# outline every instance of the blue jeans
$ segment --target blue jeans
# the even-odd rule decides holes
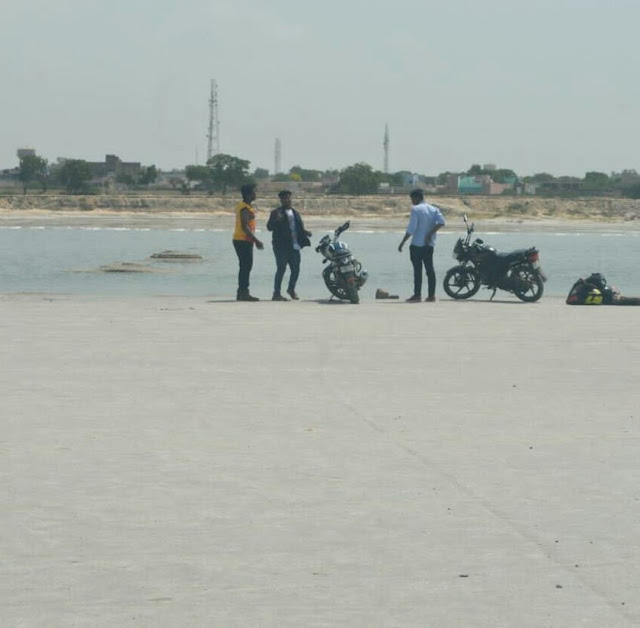
[[[274,281],[274,295],[279,295],[281,292],[281,284],[288,264],[290,271],[290,276],[288,286],[288,292],[294,292],[299,275],[301,258],[300,251],[293,248],[289,249],[273,248],[276,261],[276,271]]]

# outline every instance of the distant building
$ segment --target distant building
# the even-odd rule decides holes
[[[552,181],[545,181],[538,185],[538,190],[557,192],[576,192],[580,191],[582,183],[581,180],[575,177],[561,177]]]
[[[490,179],[489,175],[479,175],[477,176],[458,176],[457,181],[457,190],[459,194],[481,194],[485,193],[485,187],[488,187]]]
[[[20,171],[19,166],[11,169],[4,169],[0,171],[0,188],[12,188],[18,183],[18,179]]]
[[[19,148],[16,153],[19,160],[21,160],[25,157],[29,156],[33,156],[37,155],[35,149],[29,148]]]
[[[94,179],[100,179],[113,178],[119,175],[132,175],[135,179],[140,173],[142,168],[140,162],[123,162],[117,155],[106,155],[104,162],[87,162]],[[64,158],[58,157],[54,166],[56,169],[73,158]]]
[[[451,175],[449,185],[450,190],[455,184],[457,194],[473,194],[500,195],[506,190],[514,188],[515,179],[499,183],[493,181],[490,175],[485,174],[476,176],[468,175]]]
[[[129,175],[135,178],[141,173],[141,162],[123,162],[118,156],[107,154],[105,158],[104,162],[87,162],[94,178],[103,178],[111,176],[125,175]]]

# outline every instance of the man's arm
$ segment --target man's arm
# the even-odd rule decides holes
[[[417,223],[417,216],[415,211],[412,207],[409,222],[407,226],[406,232],[403,237],[397,250],[401,252],[404,245],[407,240],[412,236],[416,229]]]
[[[275,227],[276,223],[276,221],[280,219],[281,218],[280,211],[279,209],[275,209],[271,211],[271,212],[266,226],[268,231],[273,231]]]
[[[431,240],[432,236],[443,226],[445,226],[441,223],[436,225],[435,225],[432,229],[426,236],[425,241],[425,245],[428,245]]]
[[[304,223],[301,216],[297,210],[294,210],[295,213],[299,221],[302,232],[308,237],[312,237],[312,232],[309,231],[305,229]]]
[[[402,249],[407,240],[413,235],[408,232],[406,232],[403,237],[398,247],[398,251],[402,253]]]

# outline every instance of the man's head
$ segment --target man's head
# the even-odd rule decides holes
[[[283,190],[278,193],[278,195],[281,203],[283,207],[287,208],[291,206],[292,195],[291,191],[287,190]]]
[[[413,203],[414,204],[418,204],[424,201],[424,194],[422,190],[418,188],[416,188],[410,192],[410,197]]]
[[[240,190],[242,195],[243,201],[250,203],[256,199],[256,185],[252,183],[248,183],[250,184],[245,184],[241,186]]]

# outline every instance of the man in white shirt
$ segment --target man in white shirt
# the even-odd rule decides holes
[[[412,206],[409,222],[405,233],[398,249],[401,252],[406,241],[411,237],[410,252],[410,258],[413,266],[414,280],[414,293],[406,302],[420,302],[422,290],[422,266],[424,265],[428,282],[428,295],[425,301],[430,302],[435,302],[436,278],[433,263],[433,254],[436,241],[436,233],[445,223],[443,216],[438,208],[425,202],[423,191],[415,188],[410,194]]]

